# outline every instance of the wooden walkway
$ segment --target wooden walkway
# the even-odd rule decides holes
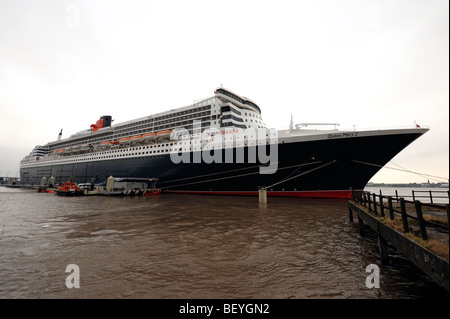
[[[386,263],[388,256],[388,245],[395,248],[437,283],[448,291],[449,287],[449,205],[424,204],[418,201],[407,201],[402,198],[398,199],[364,192],[355,192],[352,200],[348,202],[349,216],[350,221],[354,221],[354,214],[357,214],[357,218],[361,235],[364,235],[365,224],[377,232],[379,249],[382,263]]]

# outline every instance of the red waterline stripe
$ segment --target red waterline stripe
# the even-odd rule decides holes
[[[333,198],[352,199],[352,190],[331,190],[329,191],[267,191],[267,196],[288,197],[317,198]],[[190,194],[205,195],[224,195],[247,196],[258,196],[260,192],[254,191],[186,191],[164,190],[164,193]]]

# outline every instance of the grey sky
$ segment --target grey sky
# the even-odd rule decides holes
[[[112,115],[116,123],[187,105],[198,99],[212,95],[215,88],[222,85],[253,100],[261,106],[263,118],[269,127],[281,128],[288,127],[291,114],[296,122],[337,122],[344,128],[390,127],[419,125],[428,126],[432,129],[393,159],[394,163],[413,171],[448,178],[449,152],[449,10],[447,0],[415,1],[349,1],[233,1],[93,1],[23,1],[1,0],[0,8],[0,175],[17,176],[20,160],[36,145],[55,140],[61,128],[65,137],[87,128],[102,115]],[[384,169],[371,180],[382,182],[424,182],[426,177]]]

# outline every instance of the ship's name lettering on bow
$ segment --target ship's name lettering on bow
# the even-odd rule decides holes
[[[344,133],[332,134],[328,134],[328,138],[330,139],[335,138],[343,138],[356,137],[358,136],[358,132],[342,132]]]

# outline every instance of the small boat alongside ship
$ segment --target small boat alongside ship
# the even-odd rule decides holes
[[[110,176],[106,182],[98,184],[90,183],[83,183],[77,184],[71,181],[63,183],[60,186],[53,190],[42,185],[38,187],[37,192],[40,193],[55,193],[56,195],[69,196],[90,196],[94,195],[117,196],[143,196],[145,197],[159,195],[161,194],[161,189],[156,187],[157,178],[115,178]]]
[[[83,195],[83,190],[79,188],[77,184],[73,182],[69,181],[62,184],[55,190],[55,194],[57,195],[66,196],[79,196]]]
[[[50,189],[45,186],[40,186],[39,188],[38,186],[37,192],[40,193],[55,193],[55,191]]]

